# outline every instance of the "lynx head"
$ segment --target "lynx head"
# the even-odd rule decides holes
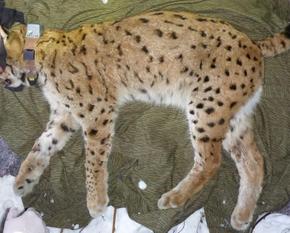
[[[26,26],[22,24],[15,24],[8,30],[10,31],[5,30],[1,25],[0,28],[0,81],[4,86],[6,88],[12,91],[18,91],[22,90],[24,86],[29,86],[29,82],[26,79],[26,73],[24,67],[23,53],[24,49],[25,40]]]

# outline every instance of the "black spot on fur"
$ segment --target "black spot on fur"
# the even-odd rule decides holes
[[[208,87],[204,89],[204,91],[205,93],[211,91],[212,89],[212,87]]]
[[[286,44],[284,40],[283,40],[280,42],[283,48],[287,47],[286,46]]]
[[[147,90],[145,89],[139,89],[140,92],[144,94],[148,93],[147,92]]]
[[[221,38],[219,37],[216,39],[217,43],[216,47],[220,47],[222,43]]]
[[[185,66],[180,72],[181,73],[186,73],[189,69],[189,68]]]
[[[228,76],[230,75],[230,73],[228,69],[225,70],[225,75]]]
[[[144,18],[140,18],[139,20],[143,23],[148,23],[150,21],[148,19]]]
[[[137,35],[135,37],[135,41],[138,43],[140,43],[141,39],[141,36]]]
[[[163,15],[165,13],[161,12],[157,12],[155,13],[151,14],[153,15]]]
[[[201,71],[203,67],[203,63],[201,59],[199,67],[200,69]]]
[[[157,36],[162,37],[163,36],[163,32],[159,29],[157,29],[153,32],[155,32]]]
[[[62,125],[60,125],[62,130],[66,132],[70,131],[69,130],[69,129],[67,125],[63,123],[60,124]]]
[[[100,142],[102,145],[105,144],[105,143],[107,139],[105,138],[101,139],[101,142]]]
[[[204,18],[197,18],[196,20],[200,22],[207,22],[208,20]]]
[[[233,108],[237,103],[238,102],[233,102],[230,104],[230,108]]]
[[[222,117],[218,122],[219,125],[223,125],[225,122],[225,121]]]
[[[87,50],[85,46],[86,45],[82,45],[80,48],[80,49],[79,53],[85,55],[87,54]]]
[[[29,179],[24,180],[29,184],[33,182],[33,180]]]
[[[174,14],[173,16],[182,20],[186,20],[187,18],[183,16],[178,14]]]
[[[143,52],[147,54],[149,53],[149,51],[147,47],[145,46],[143,46],[142,49]]]
[[[204,111],[208,114],[209,114],[213,113],[215,111],[214,108],[210,107],[208,108]]]
[[[203,37],[206,37],[207,35],[204,31],[200,31],[200,35]]]
[[[209,81],[209,79],[210,81],[209,76],[205,76],[204,81],[205,83]]]
[[[117,46],[119,56],[122,56],[123,54],[123,52],[120,44],[119,43],[118,48]]]
[[[238,57],[237,62],[236,60],[237,65],[242,66],[242,62]]]
[[[213,69],[217,67],[216,66],[213,62],[210,67],[211,68]]]
[[[207,136],[205,136],[199,139],[200,141],[205,143],[209,142],[210,138]]]
[[[130,31],[126,30],[125,29],[125,34],[129,36],[132,36],[132,33]]]
[[[231,84],[230,86],[230,90],[236,90],[237,89],[236,84]]]
[[[91,104],[88,105],[88,110],[90,111],[94,111],[93,110],[95,106]]]
[[[204,107],[203,103],[200,103],[196,105],[196,108],[202,109]]]
[[[91,129],[89,133],[90,136],[93,136],[97,134],[98,132],[99,131],[95,129]]]
[[[80,88],[81,87],[77,87],[76,89],[76,93],[80,94],[81,91]]]
[[[172,32],[170,35],[170,39],[171,38],[175,40],[178,39],[176,32]]]
[[[183,54],[181,54],[177,56],[176,59],[181,60],[182,62],[183,58]]]
[[[225,49],[229,51],[233,50],[232,49],[232,46],[228,45],[224,47],[226,48]]]
[[[206,131],[202,128],[196,128],[196,130],[200,133],[202,133]]]
[[[212,102],[213,100],[214,102],[214,98],[211,96],[207,98],[209,99],[208,100]]]
[[[58,140],[57,139],[53,139],[52,142],[52,144],[56,145],[58,142]]]
[[[211,122],[207,123],[208,126],[212,128],[213,126],[214,128],[215,124],[216,123]]]
[[[87,35],[85,32],[82,37],[82,40],[86,40],[85,39]]]

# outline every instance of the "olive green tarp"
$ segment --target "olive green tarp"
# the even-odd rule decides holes
[[[193,151],[187,133],[187,126],[184,114],[176,109],[156,107],[139,103],[131,103],[122,108],[116,127],[112,153],[109,162],[110,182],[110,204],[116,207],[127,207],[130,217],[158,233],[165,233],[173,226],[182,221],[197,209],[204,206],[208,225],[211,233],[235,232],[229,227],[230,216],[237,199],[239,178],[234,164],[226,153],[223,153],[223,161],[220,171],[201,193],[195,196],[182,208],[171,210],[158,210],[156,203],[161,194],[175,186],[182,179],[192,166]],[[7,6],[24,11],[29,22],[40,23],[46,27],[68,29],[87,23],[118,19],[143,12],[162,9],[191,11],[224,19],[254,39],[260,39],[283,29],[290,17],[290,5],[288,0],[206,0],[202,1],[186,0],[111,0],[105,5],[99,0],[7,0]],[[266,60],[264,91],[262,99],[255,113],[255,134],[259,147],[265,158],[265,167],[266,173],[263,192],[258,204],[256,216],[263,212],[278,209],[288,201],[290,189],[290,109],[290,52],[278,57]],[[44,219],[48,225],[60,227],[70,227],[74,224],[86,225],[90,220],[85,201],[84,151],[81,136],[79,132],[58,155],[53,158],[40,183],[31,195],[25,198],[25,205],[35,207],[44,214]],[[34,88],[16,94],[0,88],[0,133],[16,152],[24,156],[29,152],[35,140],[41,133],[48,119],[48,107],[38,88]],[[149,186],[144,190],[138,189],[138,183],[142,179]]]

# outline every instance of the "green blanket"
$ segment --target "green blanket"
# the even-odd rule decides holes
[[[229,156],[224,153],[222,167],[217,175],[200,194],[196,196],[183,208],[171,210],[158,210],[156,203],[161,194],[175,186],[189,170],[192,165],[192,149],[187,133],[187,127],[184,114],[175,109],[156,107],[139,103],[131,103],[122,108],[116,127],[116,134],[109,163],[110,181],[110,204],[116,207],[127,207],[130,217],[158,233],[165,233],[173,226],[182,221],[200,207],[204,206],[208,225],[211,233],[221,233],[234,232],[229,225],[230,217],[237,198],[239,178],[235,167]],[[41,23],[46,27],[68,29],[76,27],[83,23],[117,19],[142,12],[160,9],[181,10],[191,11],[224,19],[254,39],[260,39],[283,29],[290,17],[290,4],[288,0],[161,0],[111,0],[105,5],[99,0],[7,0],[7,5],[25,12],[29,22]],[[279,209],[289,200],[290,186],[290,117],[290,53],[271,59],[267,59],[263,96],[255,115],[255,129],[258,145],[265,158],[265,167],[266,173],[263,192],[258,204],[256,216],[262,212]],[[74,224],[86,225],[90,219],[85,205],[84,154],[81,134],[74,136],[62,152],[53,158],[40,183],[31,195],[25,198],[25,205],[35,207],[44,214],[44,218],[48,225],[59,227],[70,227]],[[41,133],[48,118],[48,106],[38,89],[27,90],[16,94],[0,88],[0,133],[16,152],[24,156],[28,153],[35,140]],[[141,179],[149,186],[144,190],[138,189],[138,183]]]

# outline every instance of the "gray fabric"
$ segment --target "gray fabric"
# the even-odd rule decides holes
[[[0,177],[7,175],[11,175],[16,176],[18,170],[20,166],[21,161],[19,156],[17,155],[12,151],[11,151],[9,147],[3,139],[3,138],[0,137]]]

